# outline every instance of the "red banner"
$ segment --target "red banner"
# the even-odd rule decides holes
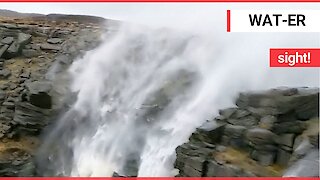
[[[316,48],[312,49],[270,49],[270,67],[320,67],[320,49],[314,49]]]

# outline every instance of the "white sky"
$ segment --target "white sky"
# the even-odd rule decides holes
[[[177,25],[177,23],[182,26],[188,24],[196,25],[200,23],[207,24],[217,22],[217,17],[220,17],[225,14],[226,9],[272,9],[316,9],[320,10],[320,3],[236,3],[162,3],[0,3],[0,9],[7,9],[20,12],[37,13],[47,14],[52,13],[77,14],[94,15],[112,19],[116,19],[141,23],[146,24]]]

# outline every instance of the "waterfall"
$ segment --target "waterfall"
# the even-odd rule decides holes
[[[73,63],[68,71],[71,78],[70,91],[70,97],[74,97],[74,103],[62,113],[54,127],[46,135],[38,156],[39,161],[44,165],[40,167],[43,175],[54,176],[112,176],[114,172],[121,175],[146,177],[155,176],[173,176],[177,174],[173,166],[175,159],[175,148],[188,140],[192,132],[207,120],[211,120],[219,108],[232,104],[232,98],[240,91],[271,87],[275,85],[296,85],[303,81],[301,85],[318,83],[317,79],[310,79],[313,83],[300,79],[292,80],[292,75],[299,76],[294,71],[284,74],[281,70],[270,73],[267,62],[260,60],[261,54],[266,48],[258,48],[248,57],[244,56],[248,51],[243,50],[241,46],[232,46],[235,51],[226,48],[225,44],[197,35],[165,29],[154,29],[131,25],[125,25],[112,35],[107,34],[104,41],[101,45]],[[310,77],[313,72],[304,72]],[[242,45],[250,47],[249,42]],[[278,77],[276,82],[274,78],[267,77]],[[224,43],[231,43],[230,40]]]

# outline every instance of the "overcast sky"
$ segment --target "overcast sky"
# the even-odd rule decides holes
[[[224,15],[226,9],[298,9],[320,9],[320,3],[236,3],[238,4],[232,3],[0,3],[0,9],[7,9],[22,12],[47,14],[52,13],[78,14],[93,15],[109,18],[141,23],[143,24],[172,25],[180,24],[180,26],[193,24],[191,25],[214,23],[221,20],[222,15]],[[224,17],[222,21],[225,21]]]

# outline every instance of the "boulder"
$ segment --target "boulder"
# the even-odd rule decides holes
[[[264,166],[268,166],[273,164],[275,159],[275,153],[271,151],[256,151],[257,156],[256,159],[260,165]]]
[[[233,125],[229,124],[225,126],[224,134],[227,136],[235,138],[239,138],[243,137],[244,134],[247,129],[247,128],[243,126],[235,125]]]
[[[281,146],[293,147],[294,140],[295,136],[295,134],[281,134],[276,140],[277,144],[279,144]]]
[[[4,44],[10,45],[14,40],[14,38],[12,37],[6,37],[0,41],[3,45]]]
[[[60,44],[64,41],[62,39],[58,38],[51,38],[46,41],[50,44]]]
[[[18,56],[21,50],[22,49],[20,44],[18,42],[14,41],[9,47],[5,53],[3,55],[4,58],[8,59]]]
[[[254,129],[249,129],[246,134],[247,139],[255,144],[274,144],[275,140],[277,136],[272,132],[268,130],[260,128],[252,128]]]
[[[35,57],[40,55],[40,52],[36,51],[38,50],[30,49],[23,49],[22,51],[22,55],[27,58],[30,58]]]
[[[7,78],[11,75],[11,71],[7,69],[2,69],[4,70],[0,70],[0,79],[3,79]]]
[[[207,129],[206,127],[198,128],[196,132],[193,133],[189,139],[190,141],[199,142],[205,142],[211,144],[219,143],[221,141],[221,137],[224,129],[224,126],[223,125],[219,125],[211,129]]]
[[[57,45],[50,44],[46,43],[42,44],[41,43],[40,48],[43,50],[48,50],[57,51],[61,50],[61,46]]]
[[[277,134],[292,133],[299,134],[303,132],[307,127],[306,123],[303,121],[293,121],[289,122],[275,123],[272,129],[272,131],[276,133]]]
[[[229,108],[227,109],[219,110],[219,114],[224,117],[226,118],[230,118],[232,114],[236,112],[237,110],[237,108]]]
[[[288,164],[291,157],[291,153],[283,149],[279,148],[277,154],[276,164],[280,165],[281,166],[286,167]]]
[[[16,103],[16,108],[13,120],[17,125],[14,129],[14,132],[19,135],[22,134],[33,135],[37,135],[44,127],[48,125],[48,119],[50,114],[50,110],[43,109],[26,102],[18,102],[20,103]]]
[[[9,47],[9,45],[4,45],[0,46],[0,58],[4,56],[1,56],[6,52]]]
[[[189,166],[194,169],[200,172],[202,172],[204,169],[204,164],[206,160],[204,157],[191,157],[185,160],[185,165]]]
[[[253,116],[246,116],[244,117],[243,117],[239,119],[227,119],[227,122],[234,125],[238,125],[248,127],[252,127],[257,125],[258,123],[258,119]]]
[[[34,81],[36,82],[27,83],[27,87],[29,99],[30,103],[38,107],[49,109],[52,105],[52,100],[50,94],[50,92],[52,88],[52,83],[48,81]]]

